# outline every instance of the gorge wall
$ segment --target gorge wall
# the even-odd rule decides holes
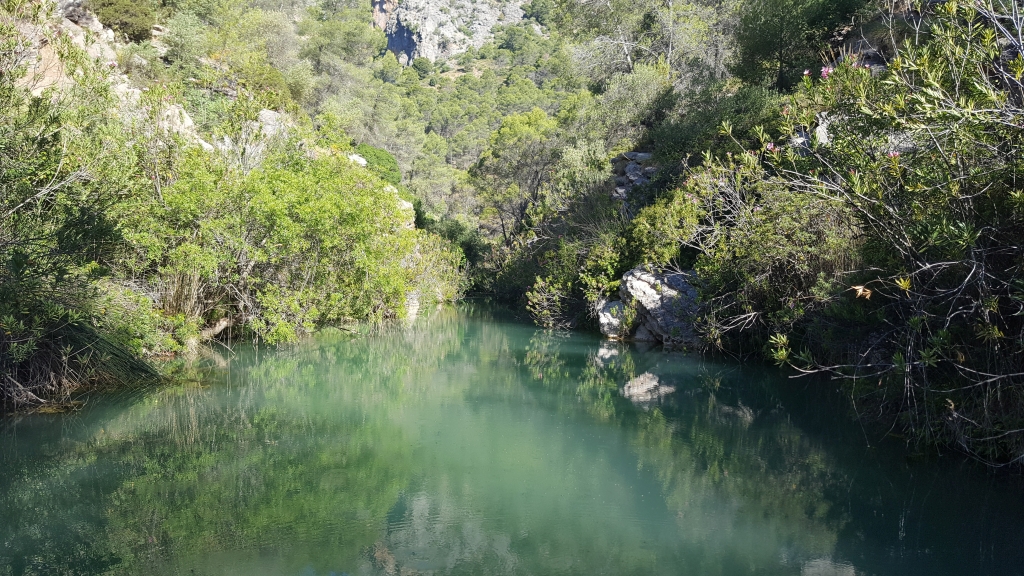
[[[469,47],[479,48],[492,37],[491,30],[496,24],[512,24],[523,19],[522,0],[372,0],[373,22],[376,27],[384,31],[388,39],[388,48],[405,64],[420,56],[432,61],[443,60],[466,51]]]

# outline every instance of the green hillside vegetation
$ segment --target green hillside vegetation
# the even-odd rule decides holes
[[[1020,16],[998,0],[964,0],[908,6],[856,0],[651,0],[584,3],[567,0],[533,0],[521,22],[502,21],[489,42],[443,62],[417,58],[404,67],[371,22],[369,1],[164,0],[153,4],[95,0],[89,6],[124,39],[115,67],[143,91],[135,109],[110,92],[110,64],[95,65],[60,38],[53,39],[80,73],[71,87],[34,97],[22,82],[14,20],[48,19],[28,0],[3,0],[0,96],[0,219],[0,356],[5,406],[68,392],[71,382],[121,378],[142,358],[186,351],[205,339],[245,337],[286,343],[327,325],[401,318],[410,297],[455,300],[466,289],[516,305],[546,328],[593,328],[596,305],[617,293],[623,273],[641,264],[697,270],[703,313],[697,327],[712,351],[847,378],[858,409],[920,445],[955,447],[993,464],[1008,464],[1024,458],[1024,286],[1021,275],[1024,198],[1017,180],[1024,68]],[[624,201],[615,198],[611,159],[628,150],[651,152],[657,172]],[[180,105],[195,122],[194,134],[155,131],[164,109]],[[267,138],[262,112],[279,112],[284,135]],[[366,160],[365,169],[348,159],[354,152]],[[121,363],[99,361],[115,351]]]
[[[191,352],[204,339],[250,337],[273,344],[290,342],[323,326],[403,318],[410,295],[426,301],[449,301],[461,294],[463,257],[458,248],[433,233],[414,228],[415,211],[394,186],[396,161],[385,151],[376,151],[366,169],[351,161],[353,141],[327,112],[312,122],[287,89],[273,92],[274,81],[285,85],[284,74],[267,62],[268,52],[252,44],[257,31],[241,21],[228,22],[208,50],[222,49],[220,61],[198,62],[208,45],[172,44],[170,66],[155,58],[142,65],[153,48],[128,44],[121,59],[132,63],[127,70],[143,88],[137,106],[113,93],[107,65],[92,62],[65,34],[46,37],[59,53],[73,85],[33,92],[33,78],[18,46],[28,41],[13,20],[47,22],[45,7],[33,2],[4,3],[0,66],[0,218],[0,370],[3,407],[9,408],[62,399],[82,384],[115,383],[158,377],[145,358]],[[202,147],[194,137],[160,128],[179,101],[195,112],[202,137],[232,145]],[[274,137],[259,119],[261,111],[277,106],[293,124]],[[235,86],[232,96],[213,90]],[[231,6],[218,6],[214,14],[225,14]],[[248,18],[268,18],[257,10]]]

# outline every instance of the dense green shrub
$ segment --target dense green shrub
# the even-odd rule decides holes
[[[152,27],[156,22],[156,4],[150,0],[88,0],[87,8],[95,13],[101,22],[115,31],[122,34],[131,42],[139,42],[149,39]]]
[[[930,34],[904,44],[883,75],[853,57],[813,78],[807,76],[768,129],[753,127],[741,141],[726,124],[721,134],[732,140],[723,148],[748,151],[706,156],[701,167],[687,172],[682,183],[639,214],[631,225],[632,245],[641,260],[662,264],[686,256],[678,247],[693,249],[706,313],[700,326],[710,341],[735,351],[767,351],[780,363],[852,379],[858,402],[917,440],[953,445],[989,462],[1009,462],[1024,455],[1024,397],[1019,393],[1024,365],[1024,324],[1020,320],[1024,202],[1019,191],[1022,104],[1024,60],[1013,42],[1024,22],[983,2],[948,2],[927,16]]]
[[[647,132],[641,146],[654,152],[662,162],[667,164],[684,160],[687,166],[698,166],[703,160],[703,152],[713,151],[717,154],[728,152],[737,153],[759,148],[760,143],[753,129],[757,127],[777,132],[782,123],[782,97],[778,94],[759,86],[741,85],[735,87],[734,82],[725,86],[715,85],[680,100],[665,120],[656,124]],[[731,128],[728,134],[722,132],[723,123]]]
[[[289,341],[322,325],[368,318],[379,321],[404,315],[407,293],[420,287],[420,280],[431,277],[425,298],[446,300],[457,296],[459,259],[444,255],[445,246],[412,230],[413,211],[403,209],[398,195],[369,172],[353,166],[345,157],[326,156],[315,161],[286,156],[246,173],[212,160],[199,150],[190,153],[178,167],[178,181],[163,194],[166,207],[155,207],[154,233],[163,237],[157,260],[152,263],[164,288],[163,305],[166,312],[199,316],[211,322],[223,316],[271,342]],[[426,269],[416,263],[421,261],[431,262]]]
[[[526,17],[534,19],[537,23],[546,26],[551,22],[553,12],[556,8],[554,0],[534,0],[523,6],[524,14]]]
[[[61,57],[68,75],[75,75],[77,82],[63,93],[34,96],[28,91],[35,80],[19,55],[25,41],[11,16],[28,21],[39,21],[33,3],[0,6],[0,410],[43,402],[51,398],[64,398],[78,386],[91,382],[113,382],[127,377],[152,376],[152,371],[106,334],[96,329],[92,321],[101,314],[95,280],[107,274],[112,260],[117,258],[120,229],[107,208],[134,192],[130,182],[138,174],[124,160],[123,151],[103,118],[110,103],[105,82],[66,37],[53,36],[46,38]]]
[[[187,12],[177,12],[166,23],[167,32],[162,39],[167,48],[165,58],[169,61],[190,70],[199,63],[199,59],[205,56],[205,38],[206,28],[203,22],[194,14]]]
[[[424,57],[417,57],[412,61],[411,67],[418,75],[421,80],[428,77],[434,72],[434,65],[430,60]]]
[[[371,146],[367,144],[359,144],[356,148],[356,152],[364,158],[367,162],[367,168],[374,173],[384,181],[396,186],[400,185],[402,176],[398,163],[394,156],[385,150]]]
[[[848,297],[883,320],[867,353],[830,370],[844,375],[870,378],[876,385],[864,399],[916,438],[952,444],[990,462],[1019,459],[1024,452],[1024,404],[1020,376],[1024,369],[1024,324],[1019,313],[1024,305],[1020,264],[1024,255],[1024,203],[1019,184],[1024,137],[1021,81],[1024,69],[1018,38],[1024,23],[1018,14],[1001,12],[998,5],[981,1],[942,3],[929,18],[929,36],[902,46],[882,79],[851,58],[820,83],[808,81],[796,98],[791,123],[808,125],[819,119],[828,137],[801,161],[772,160],[802,194],[843,202],[857,217],[862,236],[860,255],[865,263]],[[834,366],[829,357],[797,363],[806,368]],[[785,357],[789,347],[778,344],[776,354]]]
[[[673,196],[671,216],[681,212],[681,244],[698,250],[695,268],[701,280],[700,290],[709,310],[702,329],[710,341],[721,345],[723,338],[732,337],[739,343],[745,339],[764,345],[772,334],[789,332],[809,315],[823,310],[840,290],[844,274],[858,264],[855,254],[857,232],[850,208],[837,200],[803,193],[785,179],[766,173],[755,154],[743,153],[721,162],[710,160],[706,166],[693,174]]]

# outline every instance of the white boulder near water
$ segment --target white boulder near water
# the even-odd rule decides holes
[[[696,277],[693,271],[657,271],[647,267],[638,267],[624,274],[620,287],[620,300],[603,302],[597,312],[601,333],[610,338],[625,340],[659,342],[668,348],[677,349],[690,349],[698,347],[701,343],[699,336],[694,329],[694,321],[699,311],[698,294],[693,285]]]

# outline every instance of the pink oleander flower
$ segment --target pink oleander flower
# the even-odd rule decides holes
[[[890,159],[895,159],[900,157],[900,153],[897,151],[890,151],[887,155]]]
[[[766,145],[766,149],[770,152],[775,150],[776,148],[775,144],[771,142],[770,142]]]
[[[811,71],[809,69],[805,69],[803,73],[803,76],[810,76]]]
[[[829,76],[834,70],[835,69],[829,66],[826,66],[821,68],[821,78],[826,80]]]

